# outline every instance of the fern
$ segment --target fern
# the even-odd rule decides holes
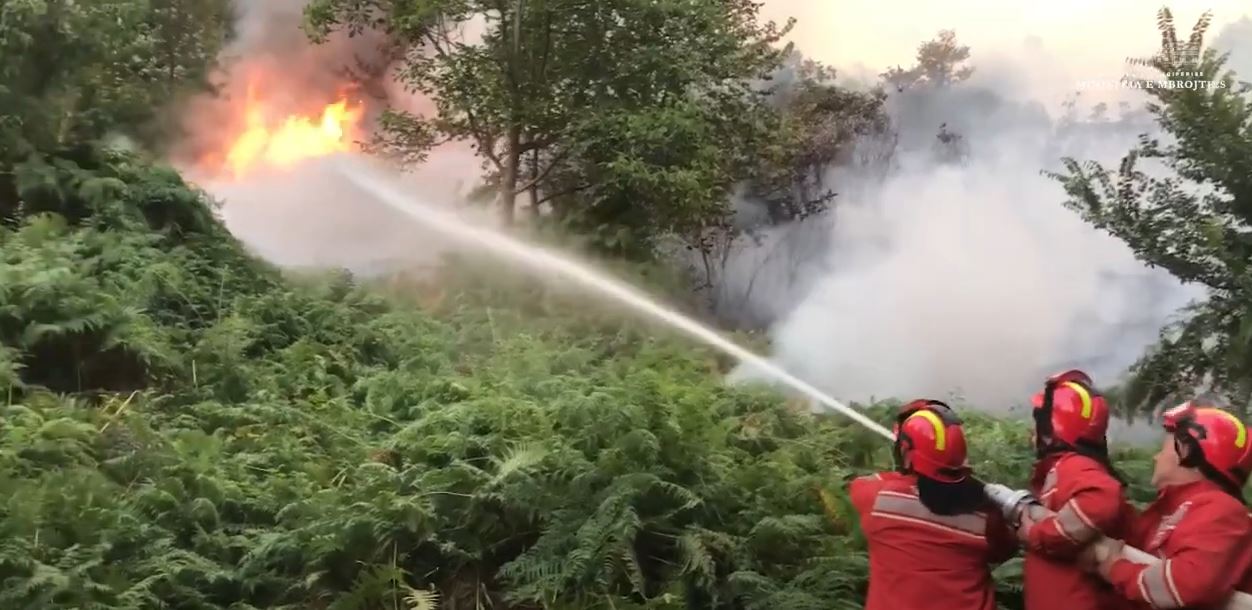
[[[880,441],[842,421],[798,412],[764,389],[724,388],[704,353],[507,277],[485,289],[473,282],[481,270],[449,265],[437,279],[438,298],[381,296],[377,285],[341,277],[288,279],[249,257],[209,214],[206,202],[171,174],[122,157],[97,160],[94,169],[46,160],[23,167],[22,188],[42,203],[15,226],[0,228],[0,389],[10,394],[0,408],[0,604],[7,608],[138,608],[402,610],[475,607],[643,610],[858,607],[869,568],[855,515],[840,488],[842,477],[889,463]],[[996,480],[1022,476],[1032,458],[1016,423],[969,416],[977,469]],[[1003,567],[1001,595],[1013,598],[1020,574]],[[1146,468],[1144,456],[1131,451],[1121,461]]]
[[[407,604],[406,610],[439,610],[439,595],[437,591],[429,590],[420,590],[410,587],[406,587],[407,593],[405,600]]]

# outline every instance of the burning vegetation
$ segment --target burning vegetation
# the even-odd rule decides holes
[[[248,74],[240,79],[245,84],[229,83],[228,88],[243,89],[243,95],[214,98],[205,102],[214,106],[214,115],[221,119],[221,124],[202,145],[207,148],[194,163],[198,170],[210,174],[216,179],[238,180],[258,171],[289,168],[304,160],[333,154],[359,150],[359,144],[368,132],[365,127],[366,105],[359,98],[356,86],[340,86],[335,94],[328,96],[315,89],[308,95],[314,99],[327,98],[324,103],[294,100],[282,88],[285,83],[281,79],[276,82],[248,70],[237,70]],[[293,90],[302,91],[310,88],[296,83]]]
[[[318,113],[308,115],[276,114],[266,104],[263,98],[258,96],[255,85],[250,85],[246,102],[242,110],[245,128],[234,139],[224,154],[220,169],[239,179],[257,167],[287,167],[305,159],[354,150],[356,137],[360,132],[360,121],[363,115],[363,108],[345,98],[327,105]]]

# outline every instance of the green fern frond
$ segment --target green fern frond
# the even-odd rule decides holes
[[[440,597],[438,591],[434,590],[418,590],[407,586],[407,594],[405,598],[407,610],[438,610]]]

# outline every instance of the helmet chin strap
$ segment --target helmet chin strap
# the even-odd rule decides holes
[[[1053,402],[1055,390],[1058,383],[1056,379],[1048,379],[1045,383],[1043,402],[1040,408],[1033,411],[1035,423],[1035,437],[1036,453],[1038,457],[1042,457],[1050,452],[1052,443],[1052,423],[1051,419],[1053,407]]]
[[[896,470],[902,474],[910,474],[912,470],[911,464],[906,464],[906,453],[904,445],[907,443],[911,445],[911,440],[905,435],[898,435],[892,447],[893,457],[896,464]]]
[[[1179,465],[1188,468],[1199,469],[1203,463],[1202,454],[1194,440],[1184,433],[1174,432],[1175,450],[1179,458]]]
[[[1034,437],[1035,448],[1037,457],[1042,457],[1056,450],[1056,444],[1049,430],[1045,432],[1044,428],[1050,428],[1050,425],[1046,426],[1042,425],[1039,420],[1043,419],[1037,411],[1036,416],[1036,423]]]

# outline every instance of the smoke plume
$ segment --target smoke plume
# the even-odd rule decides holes
[[[1058,170],[1063,155],[1115,165],[1142,133],[1156,133],[1156,126],[1143,111],[1146,95],[1110,86],[1078,92],[1085,82],[1113,83],[1127,72],[1125,58],[1150,55],[1158,42],[1152,8],[1137,5],[1121,12],[1086,9],[1069,16],[1050,3],[1046,19],[1012,20],[1018,27],[959,16],[976,11],[1018,11],[1016,3],[945,2],[942,11],[906,10],[867,1],[833,5],[776,1],[766,5],[776,18],[794,11],[810,23],[818,12],[824,18],[793,35],[803,53],[843,69],[845,84],[873,82],[872,75],[896,64],[909,68],[917,45],[943,29],[956,28],[959,42],[970,45],[974,77],[947,90],[892,92],[888,107],[900,134],[900,167],[882,181],[832,169],[828,181],[840,194],[833,214],[775,230],[761,246],[746,244],[730,258],[724,293],[734,306],[731,317],[769,320],[777,363],[844,399],[957,395],[982,408],[1003,411],[1023,404],[1047,374],[1068,367],[1084,367],[1106,386],[1117,381],[1182,305],[1205,294],[1137,261],[1123,243],[1092,228],[1061,204],[1066,198],[1060,184],[1039,174],[1042,169]],[[1240,14],[1217,12],[1214,29],[1234,58],[1252,49],[1247,20],[1225,27]],[[829,236],[819,261],[798,266],[778,246],[815,230]],[[935,136],[941,125],[962,137],[962,158],[953,160]],[[790,278],[775,292],[748,288],[759,277]],[[1200,11],[1174,10],[1178,29],[1187,32]],[[851,33],[855,43],[830,33],[830,23]],[[1074,30],[1087,31],[1082,49],[1073,47]],[[736,378],[751,378],[751,371],[740,370]],[[821,39],[812,32],[823,24]]]
[[[1252,16],[1245,16],[1239,20],[1226,26],[1213,41],[1213,47],[1224,53],[1228,53],[1227,67],[1235,71],[1239,80],[1246,82],[1252,82]]]

